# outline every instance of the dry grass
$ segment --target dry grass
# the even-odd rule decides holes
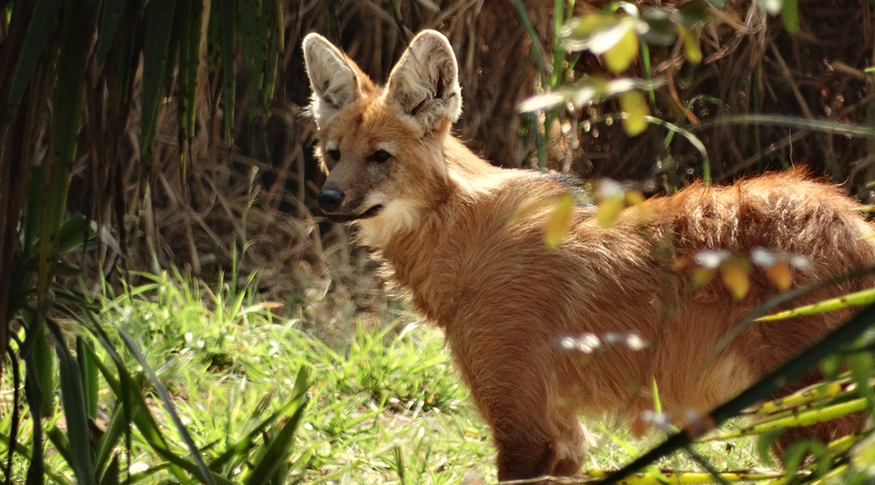
[[[390,10],[368,0],[349,0],[336,8],[340,40],[331,34],[326,0],[304,0],[285,6],[285,46],[270,114],[250,110],[246,81],[239,83],[237,128],[232,148],[223,139],[218,83],[203,72],[199,83],[204,89],[198,116],[198,128],[184,182],[179,168],[173,109],[165,109],[159,121],[157,153],[160,161],[152,178],[152,193],[142,217],[135,206],[128,211],[129,250],[133,267],[175,263],[208,278],[236,265],[241,276],[259,269],[262,288],[278,297],[295,300],[294,295],[316,288],[333,303],[326,306],[337,315],[319,317],[340,323],[355,311],[378,311],[386,306],[361,258],[345,230],[313,216],[313,199],[321,179],[309,152],[314,125],[304,114],[310,91],[299,46],[302,36],[316,30],[339,44],[373,79],[382,81],[414,32],[431,27],[445,32],[458,52],[465,103],[464,115],[455,129],[469,145],[495,163],[507,166],[530,166],[534,147],[525,136],[515,104],[538,89],[540,76],[531,54],[532,45],[515,9],[505,0],[400,1],[402,21],[397,21]],[[737,1],[721,11],[711,9],[715,19],[701,31],[704,61],[696,67],[682,61],[681,47],[651,49],[653,75],[665,78],[669,85],[656,93],[655,116],[689,128],[721,114],[778,114],[867,125],[872,111],[872,75],[862,71],[873,62],[872,5],[861,0],[812,0],[801,3],[801,31],[795,38],[786,33],[779,18],[769,18],[751,2]],[[740,174],[798,163],[811,164],[816,172],[827,172],[859,194],[864,194],[863,184],[875,177],[868,139],[827,134],[805,129],[743,125],[720,125],[696,132],[710,152],[715,180],[727,180]],[[618,110],[610,102],[565,115],[568,121],[592,120],[589,130],[582,130],[547,162],[550,167],[568,167],[584,176],[656,181],[658,186],[673,186],[695,177],[702,158],[681,136],[666,146],[661,128],[629,140],[619,123],[604,123],[604,115]],[[552,3],[527,0],[528,14],[541,43],[536,48],[547,57],[552,39]],[[574,74],[608,74],[596,58],[584,54]],[[136,156],[132,154],[126,200],[137,200]],[[576,13],[592,12],[607,1],[576,5]],[[624,75],[645,77],[639,61]],[[137,154],[135,135],[124,149]],[[138,118],[127,127],[128,133],[138,133]],[[671,8],[672,3],[649,0],[647,4]]]

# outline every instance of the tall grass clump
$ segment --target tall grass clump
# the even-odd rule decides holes
[[[44,469],[48,481],[67,485],[89,477],[96,483],[190,481],[205,483],[383,483],[404,478],[410,483],[456,483],[466,474],[488,475],[488,442],[467,406],[467,393],[452,372],[437,331],[420,325],[413,314],[402,314],[395,323],[374,332],[361,324],[346,347],[334,349],[302,329],[301,319],[281,316],[282,305],[262,298],[251,285],[210,287],[186,274],[172,271],[156,274],[132,273],[123,280],[124,290],[117,294],[108,283],[88,303],[96,309],[83,329],[63,320],[58,325],[75,336],[74,358],[87,360],[94,373],[83,376],[86,401],[86,451],[94,458],[89,476],[81,474],[72,458],[72,446],[64,436],[70,422],[67,411],[57,404],[44,418],[48,426]],[[4,429],[14,429],[14,436],[1,432],[0,452],[11,459],[10,479],[26,481],[33,456],[34,421],[13,412],[15,401],[11,399],[2,403]]]

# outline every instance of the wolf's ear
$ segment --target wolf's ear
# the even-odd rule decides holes
[[[360,96],[361,92],[356,71],[347,61],[341,51],[320,34],[310,33],[304,39],[302,44],[306,67],[312,90],[311,111],[317,124],[321,128],[337,113]]]
[[[458,80],[458,70],[455,55],[447,38],[437,31],[425,30],[416,36],[391,72],[388,83],[388,97],[396,102],[403,112],[411,117],[427,131],[438,129],[446,118],[452,123],[457,120],[461,112],[461,95]]]

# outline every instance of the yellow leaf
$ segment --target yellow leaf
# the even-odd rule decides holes
[[[686,58],[693,63],[699,63],[702,59],[702,53],[698,43],[698,40],[695,34],[690,30],[682,25],[677,25],[677,31],[684,43]]]
[[[574,199],[570,192],[559,197],[555,202],[554,208],[545,225],[545,229],[544,236],[546,245],[551,248],[555,248],[561,241],[564,236],[570,231],[573,220],[573,215]]]
[[[636,190],[627,190],[625,193],[625,201],[628,206],[635,206],[638,210],[640,216],[645,220],[651,220],[655,215],[645,202],[646,200],[645,196],[640,192]]]
[[[630,190],[625,191],[625,197],[627,204],[632,205],[639,205],[644,203],[645,199],[644,195],[640,192],[636,190]]]
[[[627,68],[638,55],[639,44],[637,35],[634,29],[633,23],[614,46],[604,53],[604,59],[609,69],[616,73],[623,71]]]
[[[635,136],[646,130],[648,123],[645,117],[649,115],[649,110],[643,94],[638,91],[630,91],[620,95],[620,106],[625,115],[623,119],[624,130],[631,136]]]
[[[694,288],[698,288],[709,282],[713,278],[714,270],[709,268],[696,268],[693,272],[692,283]]]
[[[598,203],[597,221],[601,227],[606,228],[610,227],[615,224],[619,215],[625,207],[624,199],[620,193],[620,197],[610,197],[604,199]]]
[[[738,299],[742,299],[748,292],[750,285],[748,270],[746,266],[741,261],[734,259],[729,259],[721,267],[723,283],[733,294]]]
[[[783,261],[779,261],[766,269],[766,273],[770,280],[782,291],[790,288],[793,278],[792,271],[789,264]]]

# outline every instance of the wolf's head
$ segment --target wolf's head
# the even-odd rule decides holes
[[[303,42],[305,61],[313,93],[310,109],[319,128],[317,155],[328,178],[318,197],[319,205],[328,218],[337,221],[359,221],[367,241],[382,246],[396,231],[412,229],[418,224],[423,213],[448,196],[447,170],[443,157],[443,144],[451,125],[461,114],[461,99],[455,56],[447,39],[439,32],[427,30],[417,35],[391,72],[386,87],[376,86],[358,67],[324,37],[314,33],[307,35]]]

